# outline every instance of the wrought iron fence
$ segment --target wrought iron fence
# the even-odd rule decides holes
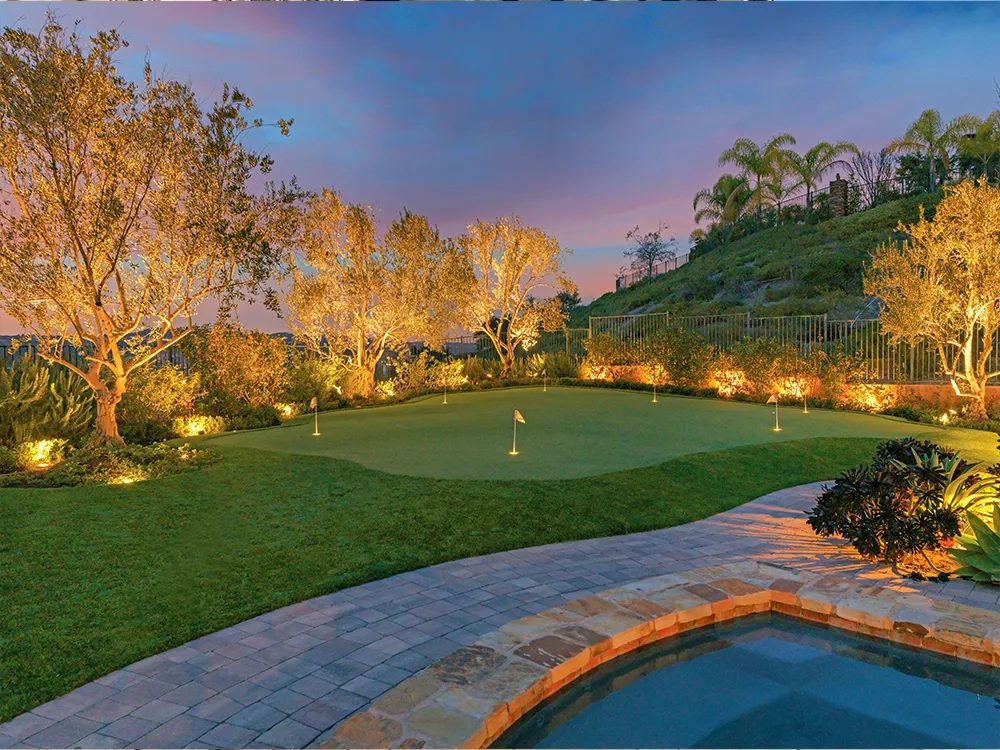
[[[610,335],[621,343],[621,357],[638,356],[656,332],[668,329],[682,329],[697,333],[717,350],[730,351],[743,341],[767,338],[796,347],[804,357],[817,349],[831,354],[838,350],[857,358],[864,369],[864,379],[873,382],[918,383],[939,383],[947,380],[937,347],[929,340],[921,339],[911,344],[905,341],[897,341],[883,330],[878,319],[830,320],[827,315],[756,317],[746,314],[706,316],[670,316],[667,312],[642,315],[593,317],[589,320],[591,336]],[[1000,369],[1000,340],[993,342],[987,369]],[[978,340],[975,351],[981,351],[984,342]]]
[[[624,289],[647,278],[653,278],[664,274],[674,270],[686,264],[690,259],[690,253],[675,256],[658,263],[653,264],[652,272],[648,269],[631,273],[627,273],[616,278],[616,292]]]
[[[23,358],[33,359],[45,359],[39,355],[37,344],[32,342],[22,343],[16,346],[0,339],[0,365]],[[178,348],[170,347],[158,353],[152,360],[153,366],[171,365],[179,368],[187,374],[191,366]],[[84,354],[79,348],[67,343],[63,349],[63,358],[72,365],[81,368],[89,366]]]
[[[586,353],[584,343],[588,337],[588,329],[568,328],[556,331],[542,331],[536,344],[526,349],[518,348],[515,353],[515,357],[522,358],[537,354],[565,354],[573,360],[580,360]],[[483,334],[451,338],[444,342],[444,352],[451,357],[476,357],[486,360],[497,360],[499,356],[491,341]]]

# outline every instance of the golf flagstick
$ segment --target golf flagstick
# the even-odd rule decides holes
[[[445,404],[449,403],[447,401],[447,380],[445,380],[444,383],[444,398],[443,403]]]
[[[311,401],[310,406],[314,408],[314,429],[313,436],[319,436],[320,434],[318,427],[318,399],[314,396]]]
[[[772,430],[776,432],[781,431],[778,420],[778,399],[776,395],[772,395],[767,402],[768,404],[773,403],[775,407],[775,426]]]
[[[516,427],[518,422],[525,423],[525,421],[519,411],[515,409],[513,417],[513,442],[512,451],[510,451],[510,455],[518,455],[518,452],[516,448]]]
[[[541,373],[543,377],[543,392],[547,392],[547,373],[546,369],[543,369],[542,373]]]

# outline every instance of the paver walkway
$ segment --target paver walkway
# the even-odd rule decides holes
[[[556,606],[563,601],[653,576],[749,558],[820,572],[881,581],[886,585],[1000,611],[999,590],[958,580],[941,583],[902,582],[862,560],[841,542],[818,539],[803,521],[819,489],[819,483],[776,492],[714,517],[678,527],[624,536],[543,546],[457,561],[388,578],[277,610],[129,666],[0,725],[0,748],[15,747],[267,747],[302,748],[324,741],[337,723],[434,661],[513,620]]]

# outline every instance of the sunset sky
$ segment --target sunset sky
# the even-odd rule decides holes
[[[741,135],[760,141],[780,131],[791,132],[805,149],[820,140],[849,139],[872,149],[901,134],[924,108],[938,108],[946,119],[965,112],[984,115],[998,106],[994,79],[1000,80],[1000,5],[943,3],[667,3],[660,4],[342,3],[3,3],[1,23],[38,29],[49,6],[67,21],[82,19],[85,32],[115,25],[131,43],[122,70],[136,75],[147,52],[155,69],[193,84],[207,100],[218,95],[224,80],[252,95],[264,119],[295,118],[291,138],[272,132],[260,140],[276,160],[275,177],[297,176],[306,188],[335,187],[347,200],[374,204],[387,222],[404,207],[427,215],[446,234],[459,234],[470,221],[515,213],[554,236],[573,251],[569,269],[586,301],[612,289],[628,230],[635,225],[651,229],[662,219],[685,248],[693,223],[691,196],[718,177],[717,155]],[[266,330],[284,330],[282,322],[258,306],[242,312],[244,323]],[[11,321],[0,316],[0,334],[10,332]]]

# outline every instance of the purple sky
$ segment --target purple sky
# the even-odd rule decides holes
[[[806,149],[819,140],[847,139],[875,149],[904,131],[923,109],[934,106],[947,118],[966,112],[984,115],[998,106],[993,78],[1000,78],[1000,6],[995,4],[853,3],[665,3],[661,4],[325,3],[4,3],[0,9],[1,24],[39,28],[46,7],[55,7],[66,21],[81,18],[87,31],[115,25],[131,43],[122,68],[133,75],[148,50],[154,68],[191,83],[208,99],[218,94],[225,80],[253,96],[262,117],[296,119],[289,139],[271,133],[261,140],[276,160],[275,177],[297,176],[306,188],[335,187],[349,200],[377,205],[382,220],[389,221],[404,207],[427,215],[445,234],[458,234],[472,220],[516,213],[574,250],[569,267],[586,301],[612,289],[627,231],[635,224],[648,229],[665,220],[683,248],[693,227],[692,194],[718,178],[717,155],[741,135],[760,141],[785,129]],[[284,330],[283,323],[257,305],[241,314],[245,323],[266,330]],[[11,331],[11,321],[0,315],[0,334]]]

